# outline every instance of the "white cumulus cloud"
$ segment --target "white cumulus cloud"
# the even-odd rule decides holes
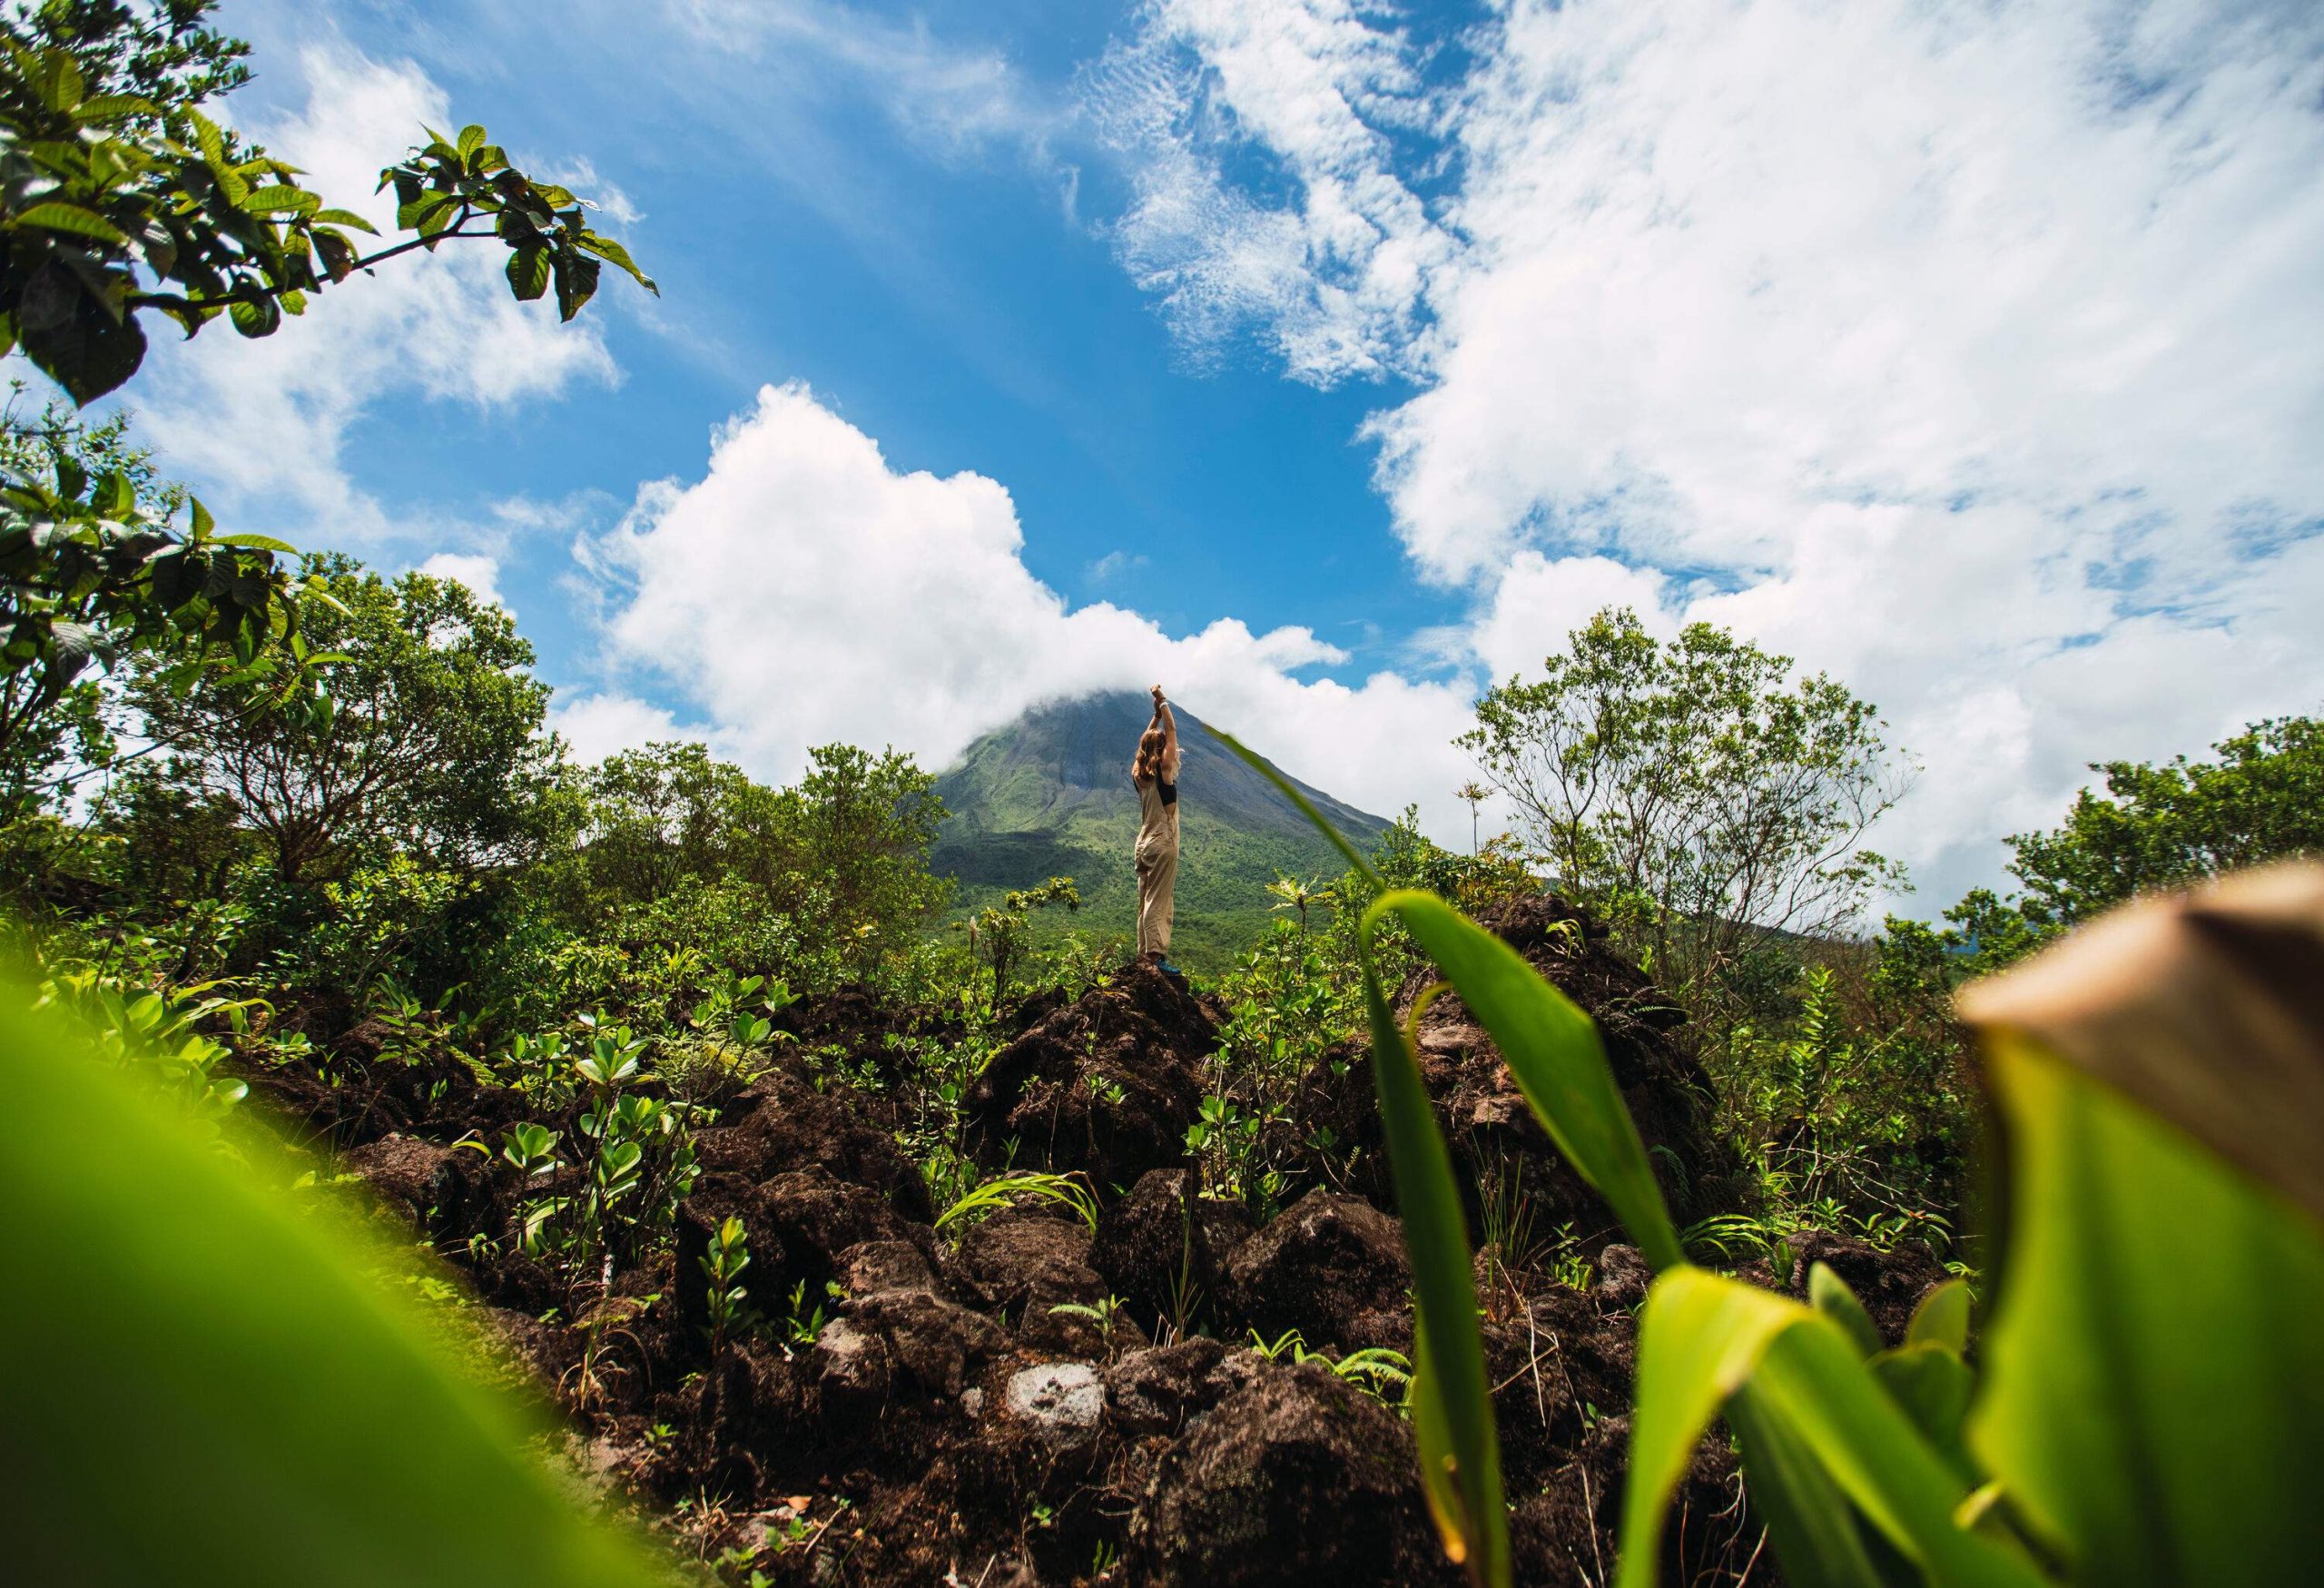
[[[420,563],[418,571],[433,577],[452,580],[464,586],[481,601],[497,605],[507,606],[497,587],[499,566],[497,558],[487,555],[443,552],[432,555]]]
[[[796,776],[811,745],[838,740],[909,749],[931,767],[948,764],[974,738],[1041,702],[1158,683],[1204,720],[1248,736],[1290,771],[1356,804],[1390,813],[1419,799],[1449,832],[1464,764],[1448,743],[1468,714],[1465,689],[1383,673],[1356,686],[1299,677],[1302,668],[1347,659],[1305,627],[1256,633],[1230,617],[1175,637],[1137,613],[1107,602],[1074,607],[1026,569],[1016,508],[1003,485],[971,472],[942,477],[895,469],[874,440],[800,384],[770,388],[715,436],[704,478],[647,485],[620,526],[582,547],[591,566],[621,581],[603,623],[608,675],[644,668],[713,725],[713,740],[762,777]],[[602,728],[636,739],[667,735],[669,714],[598,695],[558,723],[576,742]]]
[[[1194,339],[1247,325],[1305,381],[1402,373],[1421,389],[1371,418],[1379,485],[1419,576],[1472,594],[1466,654],[1494,676],[1534,661],[1601,599],[1721,622],[1840,676],[1879,703],[1929,770],[1881,840],[1921,871],[1932,905],[1998,871],[2000,834],[2054,818],[2092,760],[2192,750],[2253,715],[2318,708],[2324,580],[2324,11],[2207,0],[2036,5],[1773,0],[1716,5],[1509,0],[1462,42],[1461,71],[1420,78],[1425,54],[1383,10],[1311,0],[1239,9],[1157,0],[1114,59],[1173,63],[1171,76],[1089,85],[1099,122],[1143,104],[1140,195],[1118,224],[1125,266]],[[1384,253],[1410,269],[1355,268]]]

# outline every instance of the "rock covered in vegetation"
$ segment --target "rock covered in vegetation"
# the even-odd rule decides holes
[[[504,1166],[445,1144],[500,1118],[511,1100],[481,1087],[446,1092],[427,1122],[399,1132],[367,1123],[347,1161],[396,1212],[425,1223],[457,1207],[438,1242],[472,1263],[497,1324],[581,1425],[593,1465],[665,1507],[708,1493],[726,1497],[684,1524],[705,1554],[734,1544],[777,1583],[1275,1583],[1456,1581],[1424,1516],[1395,1380],[1332,1370],[1351,1351],[1412,1348],[1410,1276],[1360,1058],[1331,1080],[1350,1116],[1332,1176],[1255,1229],[1242,1203],[1203,1197],[1187,1148],[1219,1036],[1212,1011],[1175,981],[1134,965],[1079,1000],[1032,999],[970,1097],[967,1145],[984,1175],[1037,1167],[1085,1172],[1099,1192],[1097,1231],[1049,1204],[1019,1206],[940,1233],[920,1169],[896,1144],[907,1115],[872,1059],[896,1063],[893,1033],[925,1040],[931,1026],[866,996],[816,1000],[795,1022],[812,1038],[695,1124],[699,1176],[675,1210],[673,1248],[625,1256],[609,1294],[596,1294],[595,1272],[517,1250],[511,1233],[523,1194]],[[1521,1581],[1590,1581],[1611,1557],[1643,1269],[1607,1248],[1594,1292],[1564,1290],[1539,1269],[1488,1277],[1484,1336],[1502,1435]],[[1712,1439],[1679,1490],[1670,1581],[1725,1562],[1751,1514],[1737,1505],[1733,1461]],[[1498,1057],[1433,1013],[1427,1070],[1441,1109],[1471,1110],[1452,1137],[1464,1162]],[[1683,1070],[1673,1031],[1655,1025],[1643,980],[1597,965],[1599,1008],[1618,992],[1639,1006],[1618,1067],[1649,1090]],[[751,1317],[729,1325],[716,1351],[704,1256],[727,1217],[747,1228]],[[1297,1366],[1240,1344],[1255,1330],[1269,1342],[1293,1331],[1323,1359]],[[759,1551],[765,1537],[800,1522],[833,1529],[813,1550]],[[1879,1309],[1886,1283],[1837,1245],[1827,1252]],[[414,1105],[395,1093],[366,1119],[408,1119]],[[1527,950],[1561,952],[1568,933],[1542,932]],[[1528,1119],[1486,1123],[1521,1140]]]
[[[1013,1139],[1019,1164],[1058,1172],[1084,1171],[1101,1197],[1126,1190],[1148,1170],[1176,1165],[1185,1158],[1185,1130],[1197,1117],[1205,1088],[1201,1061],[1217,1046],[1217,1029],[1209,1013],[1180,981],[1141,961],[1117,970],[1102,986],[1042,1017],[994,1056],[971,1087],[967,1100],[970,1125],[986,1150]]]
[[[1159,1461],[1128,1533],[1134,1581],[1158,1588],[1248,1588],[1298,1583],[1363,1584],[1458,1583],[1424,1511],[1409,1427],[1384,1407],[1320,1366],[1266,1369],[1187,1429]]]

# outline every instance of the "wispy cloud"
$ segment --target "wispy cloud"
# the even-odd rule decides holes
[[[1094,560],[1088,567],[1088,578],[1091,584],[1105,585],[1147,567],[1150,559],[1144,554],[1116,549]]]
[[[1155,0],[1141,12],[1138,26],[1083,74],[1080,96],[1099,136],[1128,162],[1136,199],[1108,229],[1128,270],[1158,301],[1196,359],[1215,357],[1246,328],[1259,327],[1295,377],[1321,384],[1413,368],[1423,362],[1422,301],[1429,274],[1450,258],[1454,246],[1398,172],[1395,135],[1439,123],[1445,106],[1424,89],[1404,35],[1373,25],[1371,9],[1343,0],[1301,0],[1265,7],[1227,0]],[[1246,171],[1256,156],[1287,194],[1260,197],[1229,175],[1230,166]]]
[[[1474,621],[1452,643],[1493,674],[1536,660],[1601,599],[1728,622],[1846,677],[1880,701],[1931,767],[1892,839],[1942,887],[1994,867],[1995,834],[2049,818],[2093,758],[2193,747],[2249,714],[2315,707],[2324,543],[2299,529],[2324,516],[2324,12],[2299,5],[1866,4],[1633,5],[1510,0],[1463,41],[1463,70],[1439,72],[1386,12],[1319,0],[1266,7],[1157,0],[1084,86],[1137,173],[1135,199],[1115,224],[1125,266],[1198,346],[1256,331],[1294,379],[1324,383],[1395,371],[1423,390],[1372,419],[1380,486],[1417,572],[1474,596]]]

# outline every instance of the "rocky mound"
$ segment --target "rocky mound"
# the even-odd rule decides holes
[[[975,1139],[982,1151],[998,1156],[1008,1142],[1016,1143],[1015,1163],[1056,1172],[1082,1171],[1101,1196],[1124,1193],[1147,1171],[1183,1161],[1186,1129],[1197,1117],[1206,1088],[1202,1061],[1217,1047],[1217,1028],[1210,1013],[1180,981],[1143,962],[1133,962],[1079,1000],[1042,1015],[993,1058],[968,1092],[967,1107]]]
[[[1359,1150],[1333,1184],[1294,1185],[1283,1212],[1255,1228],[1245,1208],[1204,1196],[1185,1149],[1218,1038],[1214,1013],[1171,978],[1129,965],[1080,1000],[1031,1001],[968,1099],[970,1143],[984,1165],[1082,1172],[1100,1194],[1096,1230],[1050,1207],[1022,1207],[940,1232],[920,1174],[894,1144],[899,1106],[891,1090],[851,1087],[792,1059],[726,1103],[695,1144],[703,1171],[679,1211],[675,1248],[622,1270],[602,1294],[593,1276],[556,1275],[513,1249],[514,1171],[449,1144],[506,1105],[477,1088],[396,1129],[371,1129],[341,1162],[369,1184],[383,1214],[415,1224],[471,1276],[509,1348],[556,1396],[577,1430],[576,1464],[712,1560],[729,1550],[775,1583],[808,1585],[1456,1583],[1428,1521],[1394,1386],[1338,1366],[1352,1351],[1411,1349],[1410,1272],[1371,1120],[1369,1080],[1359,1061],[1310,1088]],[[1536,1270],[1495,1278],[1485,1325],[1521,1582],[1603,1583],[1612,1563],[1643,1267],[1625,1247],[1606,1247],[1592,1290],[1567,1290]],[[1553,899],[1516,908],[1498,928],[1601,1021],[1616,1066],[1683,1208],[1719,1173],[1692,1051],[1648,985]],[[1602,1224],[1593,1201],[1555,1162],[1483,1037],[1449,998],[1423,1021],[1429,1088],[1472,1174],[1514,1153],[1550,1217]],[[1714,1435],[1697,1454],[1666,1536],[1666,1581],[1734,1580],[1759,1541],[1725,1439]],[[1889,1328],[1941,1274],[1933,1264],[1816,1237],[1798,1249],[1840,1269]],[[746,1224],[759,1321],[714,1348],[702,1256],[727,1215]],[[864,1002],[810,1008],[795,1023],[828,1050],[873,1051],[887,1032],[928,1031]]]
[[[1484,922],[1596,1021],[1618,1085],[1638,1125],[1674,1216],[1683,1224],[1730,1207],[1738,1163],[1714,1129],[1715,1092],[1686,1018],[1636,966],[1610,949],[1605,927],[1556,894],[1546,893],[1513,901]],[[1620,1236],[1602,1201],[1558,1154],[1524,1100],[1496,1046],[1456,995],[1447,991],[1424,1009],[1416,1032],[1423,1076],[1468,1194],[1472,1230],[1495,1228],[1497,1218],[1517,1211],[1543,1237],[1568,1224],[1586,1251]],[[1301,1084],[1296,1128],[1303,1139],[1327,1129],[1344,1154],[1355,1148],[1352,1189],[1383,1207],[1393,1207],[1367,1052],[1350,1050],[1315,1066]],[[1393,1001],[1400,1021],[1441,976],[1427,969],[1408,977]],[[1507,1204],[1497,1215],[1486,1206],[1497,1195]]]

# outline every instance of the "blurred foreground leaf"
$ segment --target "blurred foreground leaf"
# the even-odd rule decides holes
[[[2324,1554],[2324,868],[2299,864],[2244,874],[2186,895],[2144,901],[2084,929],[2020,970],[1964,991],[1962,1013],[1982,1028],[2009,1167],[2008,1228],[1983,1392],[1970,1417],[1969,1442],[2035,1534],[2065,1562],[2073,1581],[2113,1585],[2311,1581]]]
[[[95,1060],[54,1019],[31,1014],[21,989],[0,987],[0,1071],[8,1080],[0,1119],[0,1193],[10,1224],[0,1248],[0,1282],[12,1300],[0,1319],[0,1484],[8,1497],[10,1581],[61,1583],[310,1588],[315,1584],[636,1585],[663,1579],[635,1544],[580,1513],[531,1443],[545,1428],[481,1386],[447,1341],[445,1327],[378,1278],[406,1258],[339,1208],[293,1199],[204,1139],[136,1076]]]

